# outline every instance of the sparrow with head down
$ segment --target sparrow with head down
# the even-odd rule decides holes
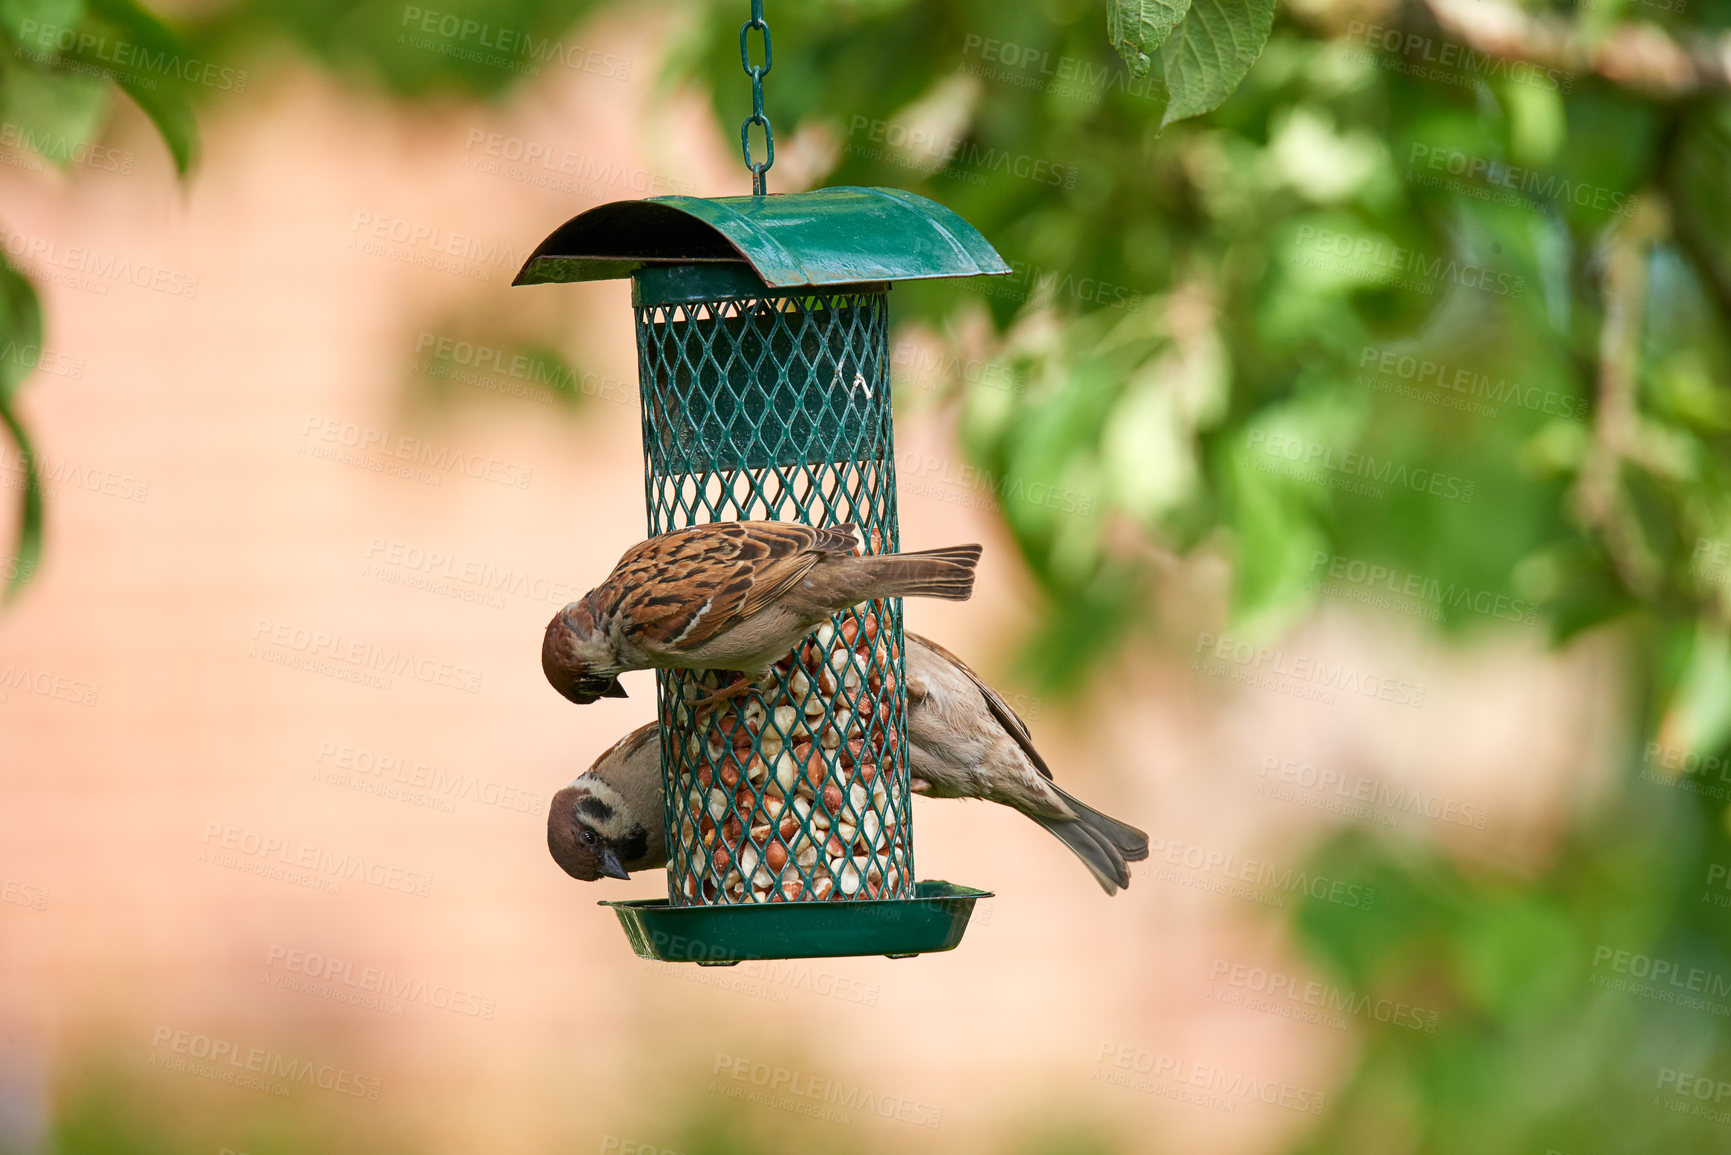
[[[740,521],[711,523],[656,536],[629,549],[604,583],[558,612],[546,628],[541,661],[548,680],[564,697],[578,704],[627,695],[617,679],[622,672],[650,668],[737,671],[747,675],[705,704],[743,692],[803,637],[835,613],[864,601],[914,595],[965,601],[971,595],[980,546],[966,545],[917,553],[859,556],[860,540],[852,524],[823,529],[790,522]]]
[[[1148,857],[1148,838],[1143,832],[1091,808],[1057,786],[1021,720],[1001,697],[959,660],[937,644],[911,632],[906,634],[907,733],[911,784],[914,792],[937,798],[978,798],[1015,808],[1055,835],[1081,860],[1109,896],[1130,883],[1127,864]],[[653,723],[638,730],[597,759],[589,771],[553,797],[549,818],[549,843],[556,861],[572,876],[589,882],[602,874],[623,878],[627,869],[651,869],[666,866],[658,729]]]
[[[666,866],[658,724],[650,723],[634,731],[598,757],[589,770],[553,795],[549,812],[548,847],[554,859],[568,875],[587,882],[604,876],[626,880],[630,871]]]
[[[906,649],[907,729],[912,792],[940,798],[978,798],[1015,808],[1057,837],[1084,863],[1108,896],[1129,885],[1128,863],[1145,859],[1149,852],[1147,834],[1084,804],[1055,783],[1026,726],[1000,695],[954,655],[930,640],[908,632]]]

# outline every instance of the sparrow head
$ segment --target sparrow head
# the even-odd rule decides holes
[[[568,875],[582,881],[594,881],[603,876],[620,879],[629,879],[622,857],[622,850],[629,856],[629,848],[618,844],[623,828],[630,824],[616,797],[602,785],[584,782],[564,787],[553,796],[548,819],[548,846],[553,858]]]
[[[616,661],[604,631],[597,627],[591,603],[586,599],[568,605],[554,616],[546,629],[542,655],[543,670],[550,684],[567,699],[577,704],[589,704],[602,697],[627,697],[626,692],[619,682]]]

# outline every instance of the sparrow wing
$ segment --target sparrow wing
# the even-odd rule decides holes
[[[1053,780],[1053,774],[1035,747],[1030,732],[1016,713],[989,684],[985,682],[963,662],[945,648],[925,637],[909,631],[905,635],[909,642],[925,646],[969,678],[980,691],[992,715],[1016,741],[1040,775],[1049,780]],[[915,698],[915,678],[910,672],[907,683],[910,702]],[[919,692],[922,696],[926,692],[922,682]]]
[[[797,523],[756,521],[712,523],[655,537],[629,550],[608,581],[622,591],[621,604],[628,632],[645,643],[660,647],[699,645],[756,614],[795,586],[827,554],[852,552],[859,543],[851,525],[821,529]]]
[[[644,743],[659,740],[659,722],[650,722],[622,737],[595,759],[584,775],[597,774],[610,764],[625,764],[635,758]],[[575,784],[584,776],[580,775],[571,785]]]

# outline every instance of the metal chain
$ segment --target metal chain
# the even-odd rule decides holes
[[[774,162],[774,141],[770,122],[764,113],[763,78],[772,68],[772,58],[769,28],[763,17],[763,0],[751,0],[752,18],[741,27],[740,44],[742,66],[752,82],[753,96],[753,113],[742,123],[741,136],[743,160],[752,174],[754,195],[766,195],[766,174]],[[753,162],[749,134],[753,124],[760,126],[765,134],[766,156],[761,164]],[[761,32],[763,41],[763,64],[755,67],[751,62],[748,37],[753,28]]]

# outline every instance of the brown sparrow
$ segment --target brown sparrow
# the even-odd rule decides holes
[[[587,882],[603,876],[627,880],[630,871],[657,868],[666,864],[658,725],[651,723],[637,729],[600,756],[586,773],[553,794],[548,821],[548,847],[554,859],[568,875]]]
[[[1126,862],[1146,859],[1149,839],[1141,831],[1090,808],[1054,784],[1024,725],[1003,700],[949,652],[918,635],[908,632],[906,660],[910,770],[913,791],[936,798],[979,798],[1016,808],[1055,835],[1080,858],[1108,894],[1130,884]],[[588,881],[602,874],[624,878],[626,869],[652,869],[666,865],[658,729],[653,723],[638,730],[600,757],[590,771],[554,796],[549,817],[549,844],[557,861],[571,876]]]
[[[1129,884],[1127,862],[1142,861],[1149,853],[1147,834],[1082,803],[1055,784],[1025,725],[1003,699],[960,660],[932,641],[910,632],[906,636],[907,731],[912,792],[938,798],[979,798],[1015,808],[1056,836],[1085,864],[1108,895]]]
[[[740,693],[807,634],[833,614],[863,601],[918,595],[965,601],[971,595],[980,546],[966,545],[918,553],[860,556],[854,552],[861,544],[852,524],[820,529],[793,522],[741,521],[706,524],[653,537],[629,549],[604,583],[555,614],[545,633],[541,664],[551,685],[578,705],[626,694],[617,677],[624,671],[649,668],[738,671],[748,675],[709,702]]]

